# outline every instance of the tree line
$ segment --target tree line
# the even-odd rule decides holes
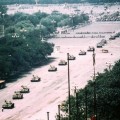
[[[54,36],[58,27],[68,26],[70,27],[78,25],[80,23],[85,23],[89,21],[89,17],[85,14],[81,14],[70,17],[69,15],[63,14],[53,11],[53,13],[49,14],[41,12],[37,12],[33,14],[19,13],[19,12],[15,14],[11,15],[7,15],[7,7],[5,6],[0,6],[0,25],[4,25],[4,37],[0,37],[0,79],[5,79],[6,81],[10,81],[10,77],[18,75],[21,73],[29,70],[36,66],[46,64],[44,63],[49,62],[48,56],[52,53],[54,48],[54,44],[47,42],[47,39]]]
[[[119,0],[0,0],[0,4],[2,5],[15,4],[37,4],[35,3],[42,4],[57,4],[72,3],[86,3],[84,2],[93,3],[109,3],[120,2]]]
[[[85,120],[86,118],[90,118],[94,115],[96,115],[97,119],[98,120],[119,120],[120,118],[120,79],[120,60],[118,60],[113,67],[109,65],[109,68],[106,68],[103,73],[98,73],[98,75],[96,77],[95,81],[93,80],[89,80],[87,85],[82,89],[80,89],[76,91],[74,97],[72,94],[70,98],[71,108],[71,120],[76,120],[80,119],[81,120]],[[60,110],[62,111],[60,116],[61,120],[68,120],[68,115],[69,115],[68,111],[68,107],[69,99],[68,99],[64,101],[63,102],[60,106]],[[94,86],[96,89],[96,104],[95,106],[94,99]],[[57,114],[56,120],[59,120],[59,114]],[[96,112],[93,111],[95,110]]]

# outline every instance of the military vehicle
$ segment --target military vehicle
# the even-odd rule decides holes
[[[81,50],[80,49],[79,55],[86,55],[86,52]]]
[[[108,50],[104,49],[102,49],[102,53],[108,53]]]
[[[101,43],[104,44],[102,45],[107,44],[107,40],[103,39],[102,38]]]
[[[32,77],[31,82],[40,82],[41,80],[41,78],[37,76],[35,77],[33,74],[33,79]]]
[[[57,65],[67,65],[67,62],[64,60],[60,60],[59,64]]]
[[[114,36],[110,36],[109,40],[115,40],[117,38]]]
[[[102,48],[102,46],[103,46],[101,42],[99,43],[97,43],[97,48]]]
[[[20,86],[23,88],[21,90],[20,88],[20,93],[29,93],[30,91],[28,87],[27,86],[23,86],[24,85]]]
[[[68,59],[71,60],[75,60],[77,58],[75,56],[71,55],[70,54]]]
[[[95,48],[90,46],[89,47],[87,51],[91,51],[90,52],[95,50]]]
[[[15,91],[12,97],[12,99],[23,99],[23,94],[19,91]]]
[[[48,71],[51,72],[57,71],[57,67],[53,66],[50,65],[50,69],[49,67]]]
[[[2,108],[6,109],[10,109],[14,108],[14,102],[13,104],[10,100],[9,102],[5,100],[5,102],[2,106]]]
[[[6,83],[5,80],[0,80],[0,89],[4,88]]]

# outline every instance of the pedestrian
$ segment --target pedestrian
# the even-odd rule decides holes
[[[2,113],[4,110],[4,108],[2,108]]]

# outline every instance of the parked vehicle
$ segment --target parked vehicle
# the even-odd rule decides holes
[[[4,88],[6,84],[5,80],[0,80],[0,89]]]

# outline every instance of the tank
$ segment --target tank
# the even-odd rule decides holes
[[[53,66],[50,65],[50,68],[47,70],[50,72],[57,71],[57,67]]]
[[[2,108],[6,109],[10,109],[14,108],[14,102],[13,104],[10,100],[9,102],[5,100],[5,102],[2,106]]]
[[[107,40],[103,39],[102,38],[101,43],[104,44],[102,45],[107,44]]]
[[[12,97],[14,99],[23,99],[23,94],[19,91],[15,91]]]
[[[102,49],[102,53],[108,53],[108,50],[106,49]]]
[[[57,65],[67,65],[67,62],[64,60],[60,60],[59,64]]]
[[[27,86],[23,86],[24,85],[20,86],[23,88],[21,90],[20,88],[20,93],[29,93],[30,91],[28,87]]]
[[[80,49],[79,55],[86,55],[86,52],[81,50]]]
[[[90,51],[90,52],[95,50],[94,47],[89,46],[88,50],[86,51]]]
[[[97,43],[97,48],[102,48],[102,46],[103,46],[101,42],[99,43]]]
[[[71,55],[69,55],[69,60],[75,60],[76,59],[75,56]]]
[[[33,79],[32,77],[31,82],[40,82],[41,80],[41,78],[37,76],[35,77],[33,74]]]

